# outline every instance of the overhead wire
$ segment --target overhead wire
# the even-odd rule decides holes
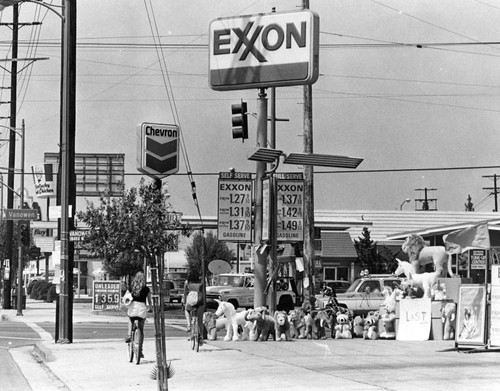
[[[162,73],[163,80],[169,101],[171,111],[174,116],[174,119],[180,130],[179,135],[181,144],[182,154],[186,168],[189,182],[190,182],[192,196],[200,221],[200,223],[203,227],[202,216],[196,189],[196,184],[193,177],[186,146],[183,135],[183,129],[181,125],[173,92],[173,90],[162,46],[158,45],[160,40],[158,37],[160,36],[152,2],[149,0],[150,11],[148,8],[148,1],[144,0],[145,7],[156,48],[156,51]]]

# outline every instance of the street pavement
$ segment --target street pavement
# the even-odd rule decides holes
[[[197,353],[192,351],[186,337],[167,337],[167,360],[176,372],[168,382],[168,390],[218,390],[255,389],[261,391],[281,389],[292,390],[327,390],[332,389],[358,391],[386,390],[403,391],[473,390],[478,391],[498,390],[500,382],[500,351],[491,349],[469,354],[454,350],[454,341],[439,341],[407,342],[391,340],[307,340],[255,342],[246,341],[224,342],[220,333],[218,341],[207,341]],[[76,339],[70,344],[56,344],[51,335],[39,325],[44,322],[55,322],[55,304],[29,300],[22,316],[16,316],[16,310],[0,310],[2,322],[24,322],[40,335],[40,341],[33,346],[10,349],[10,353],[34,391],[71,390],[101,390],[108,391],[131,389],[140,391],[158,389],[157,381],[151,378],[150,374],[156,362],[154,338],[145,339],[145,357],[139,366],[128,362],[126,345],[123,341],[123,332],[112,339]],[[89,304],[73,310],[73,323],[87,322],[122,323],[126,329],[126,316],[115,316],[93,313]],[[171,328],[186,329],[183,319],[169,319],[167,314],[166,322]]]

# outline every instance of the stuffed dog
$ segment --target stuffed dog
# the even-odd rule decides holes
[[[290,326],[289,320],[285,311],[276,311],[274,315],[276,335],[276,341],[280,341],[283,335],[286,341],[291,341]]]

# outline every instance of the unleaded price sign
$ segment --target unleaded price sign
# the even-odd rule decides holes
[[[120,310],[121,286],[120,281],[93,281],[93,311],[102,310]]]
[[[218,189],[218,239],[223,241],[244,242],[251,242],[252,236],[252,218],[251,214],[253,183],[251,177],[251,173],[233,172],[222,172],[219,174]]]
[[[303,240],[303,210],[304,188],[303,173],[281,173],[277,175],[277,180],[278,191],[277,189],[278,201],[277,203],[278,211],[277,221],[278,219],[277,236],[278,241],[290,241],[294,242]]]

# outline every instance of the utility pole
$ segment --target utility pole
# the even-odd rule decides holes
[[[304,301],[307,299],[310,300],[314,298],[315,265],[314,252],[314,165],[304,165],[304,246],[303,253],[304,265],[308,284],[305,284]],[[304,112],[304,153],[313,153],[313,127],[312,104],[312,85],[308,84],[303,86]],[[309,9],[309,0],[303,0],[302,5],[303,9]]]
[[[494,196],[494,208],[493,212],[498,212],[498,190],[499,190],[497,186],[497,174],[492,174],[494,175],[487,176],[483,176],[483,178],[493,178],[494,184],[493,188],[489,187],[483,188],[483,190],[488,190],[493,192],[489,194],[491,195],[492,193]]]

